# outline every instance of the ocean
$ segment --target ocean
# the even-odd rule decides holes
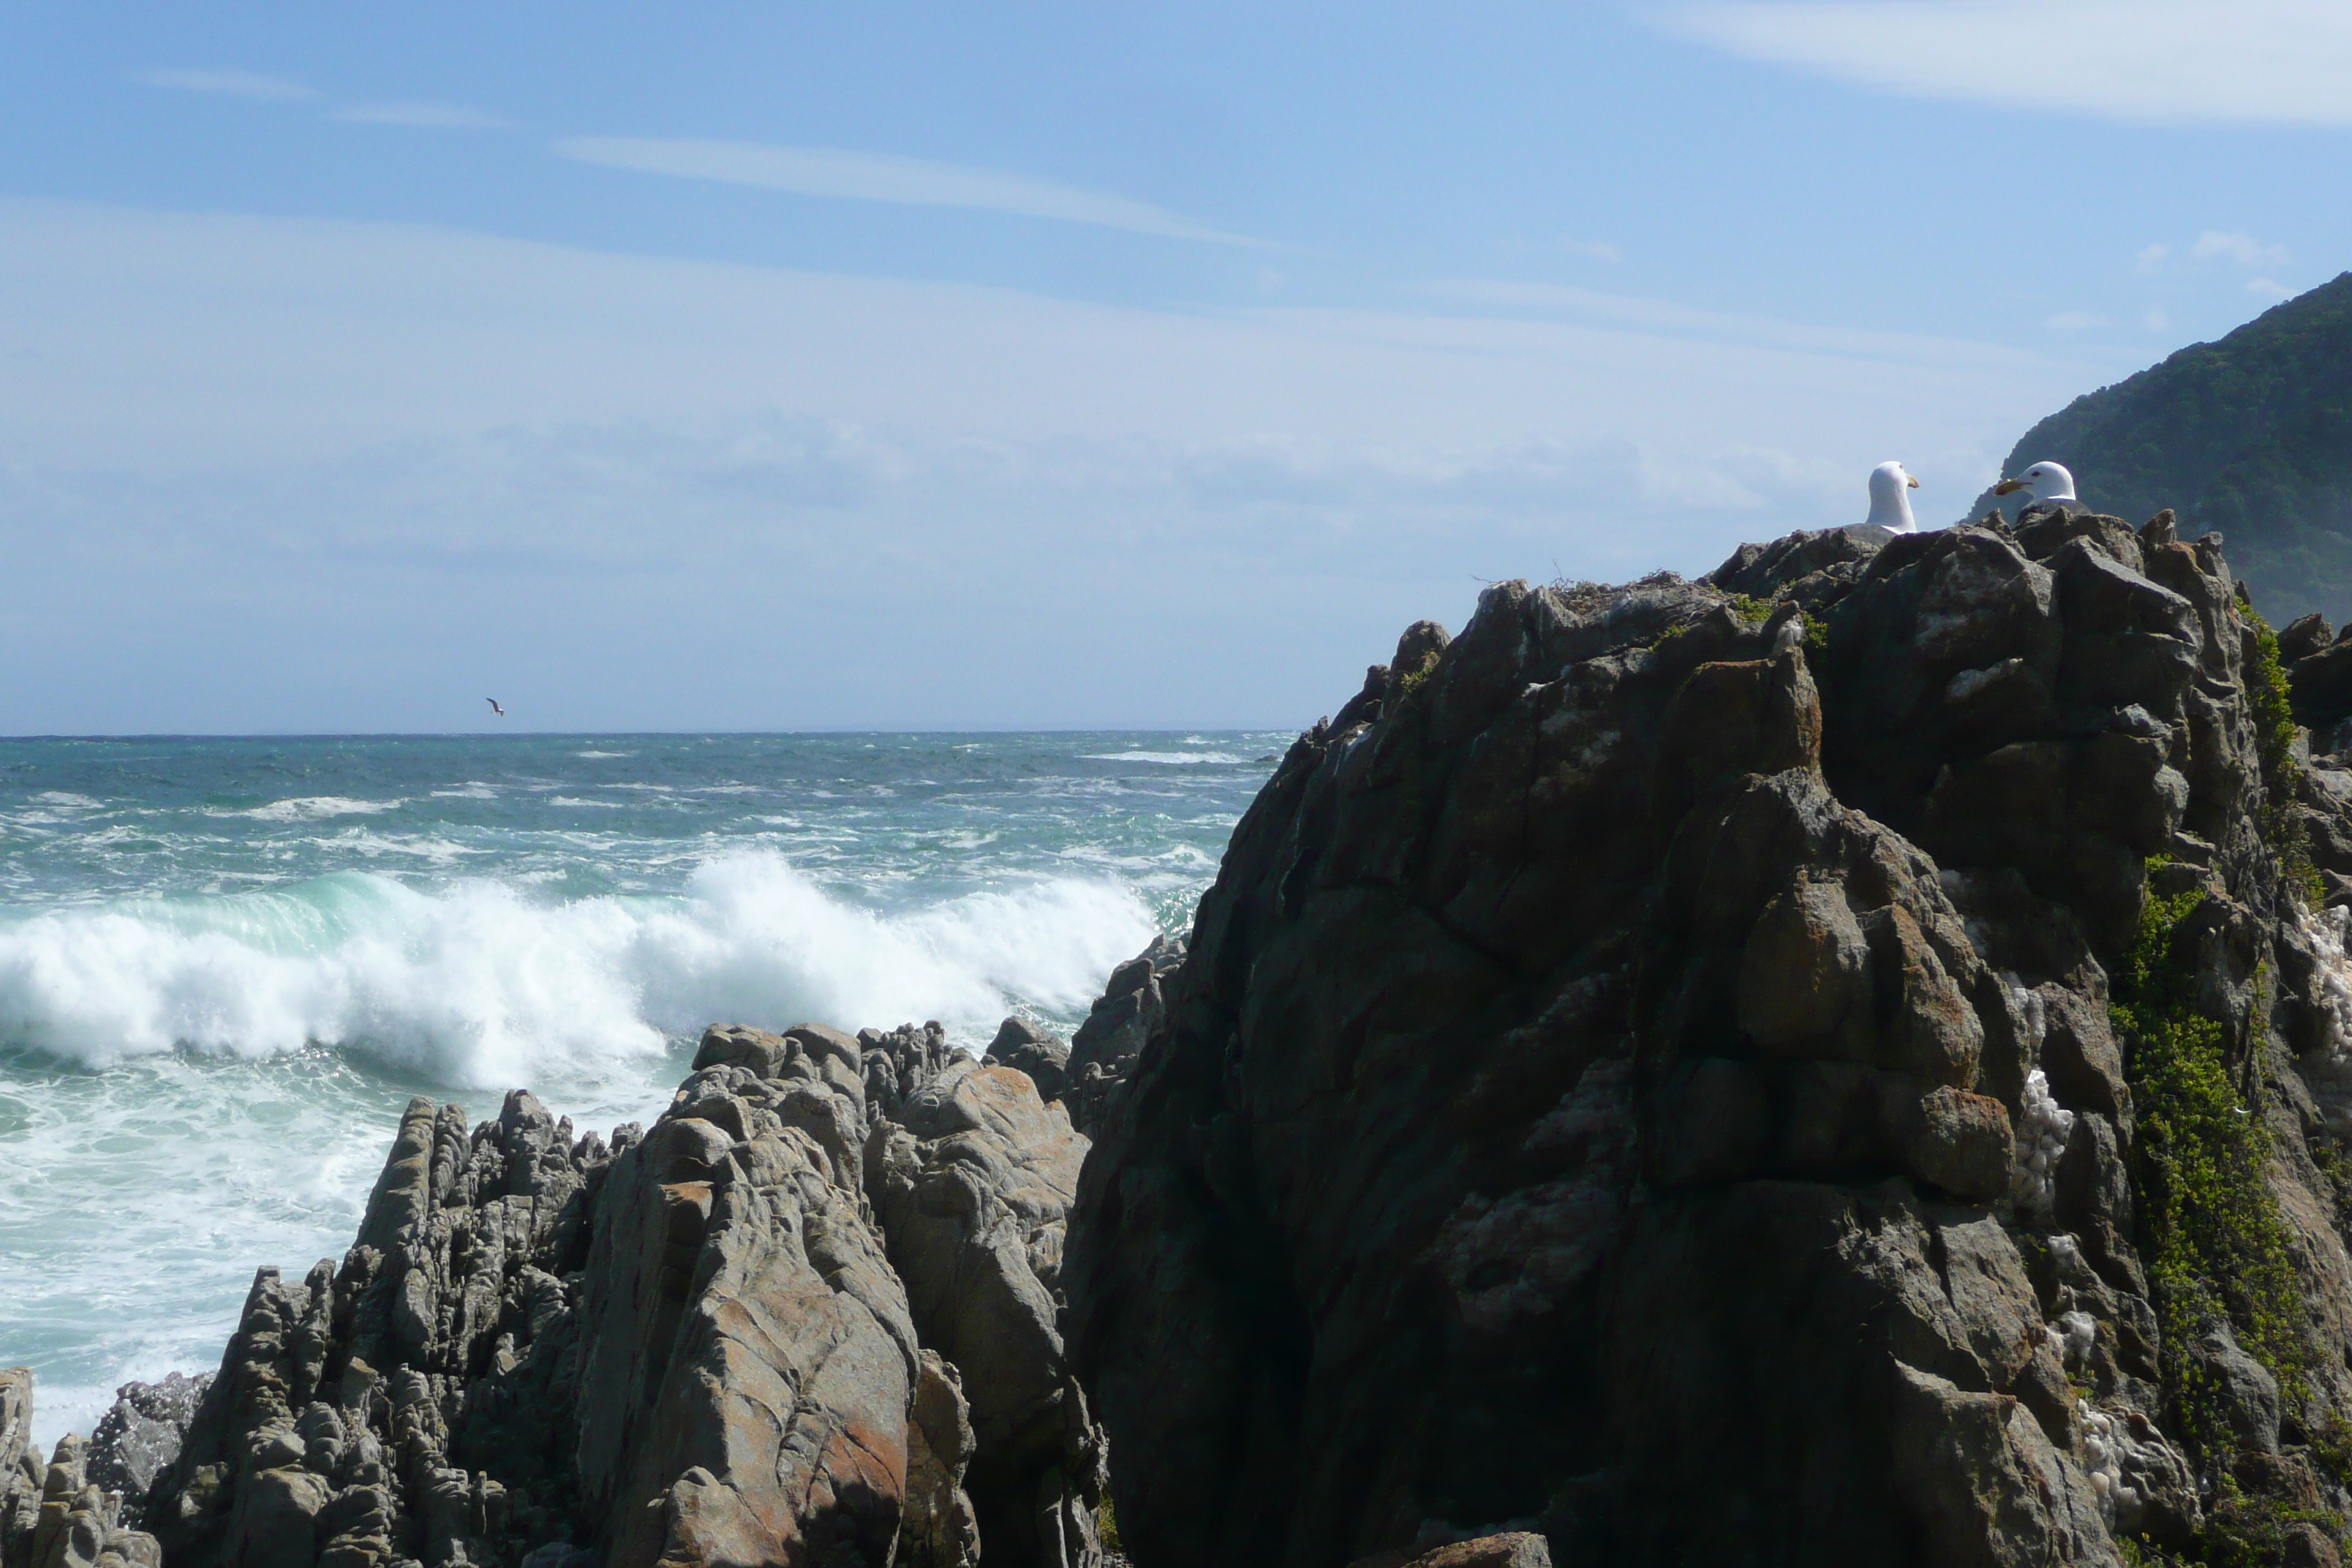
[[[1008,1012],[1070,1029],[1117,963],[1187,923],[1236,821],[1292,737],[1288,732],[377,737],[0,741],[0,1363],[35,1369],[38,1438],[87,1430],[121,1382],[214,1368],[257,1265],[296,1273],[346,1248],[407,1098],[426,1093],[487,1119],[509,1087],[526,1087],[585,1129],[656,1115],[708,1022],[827,1022],[847,1028],[939,1019],[957,1043],[978,1050]]]

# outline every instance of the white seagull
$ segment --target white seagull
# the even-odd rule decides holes
[[[2029,492],[2027,506],[2053,502],[2078,502],[2074,477],[2066,468],[2054,462],[2042,461],[2032,465],[2020,476],[2003,480],[1994,487],[1994,495],[2004,496],[2023,489]]]
[[[1917,531],[1907,491],[1919,486],[1916,479],[1909,475],[1899,461],[1888,461],[1876,467],[1869,475],[1870,511],[1865,525],[1877,525],[1901,534]]]
[[[485,699],[497,717],[505,717],[505,710],[496,699],[489,698]]]

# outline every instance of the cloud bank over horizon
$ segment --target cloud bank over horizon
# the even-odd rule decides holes
[[[0,694],[0,729],[330,728],[355,703],[368,728],[436,727],[471,710],[438,700],[495,669],[510,690],[566,662],[584,678],[532,710],[552,728],[1293,722],[1322,710],[1419,615],[1462,620],[1482,578],[1704,571],[1740,539],[1852,519],[1862,473],[1935,396],[1948,446],[1906,457],[1957,508],[2009,429],[2080,374],[2062,363],[1965,342],[1822,335],[1579,296],[1576,312],[1152,310],[1074,303],[1014,291],[614,255],[407,226],[0,201],[0,340],[15,351],[0,395],[0,524],[28,594],[0,617],[0,649],[31,672],[168,658],[167,647],[234,645],[206,662],[91,693],[36,678]]]
[[[1413,619],[1461,624],[1487,580],[1707,571],[1739,542],[1859,519],[1866,471],[1896,458],[1922,479],[1921,520],[1956,521],[2021,430],[2069,402],[2332,277],[2352,255],[2352,213],[2313,198],[2340,166],[2351,16],[2306,1],[1689,0],[1427,13],[1236,4],[1003,14],[943,4],[791,13],[743,0],[654,15],[523,0],[487,11],[433,1],[247,13],[94,0],[0,19],[0,510],[16,594],[0,607],[0,731],[465,728],[491,685],[553,728],[1299,724],[1339,700]]]

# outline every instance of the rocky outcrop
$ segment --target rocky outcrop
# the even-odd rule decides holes
[[[45,1468],[31,1447],[33,1378],[26,1368],[0,1369],[0,1568],[159,1568],[163,1559],[157,1540],[135,1528],[138,1520],[126,1512],[124,1493],[103,1461],[95,1464],[84,1439],[72,1434],[60,1440]]]
[[[1459,638],[1422,622],[1332,718],[1298,740],[1241,824],[1191,933],[1123,964],[1070,1044],[1014,1020],[974,1062],[936,1026],[711,1029],[654,1126],[582,1136],[520,1091],[487,1123],[421,1099],[410,1104],[351,1252],[293,1280],[263,1269],[215,1375],[128,1387],[91,1444],[26,1454],[29,1379],[0,1373],[0,1568],[733,1568],[737,1564],[1101,1564],[1108,1534],[1142,1567],[1521,1568],[1561,1564],[2335,1563],[2352,1479],[2352,695],[2336,714],[2326,624],[2263,627],[2210,536],[2194,542],[2074,508],[1920,536],[1842,529],[1743,549],[1706,581],[1491,589]]]
[[[1381,1553],[1360,1560],[1349,1568],[1552,1568],[1548,1544],[1542,1535],[1518,1531],[1448,1544],[1412,1558],[1402,1552]]]
[[[15,1568],[29,1561],[31,1535],[37,1521],[43,1472],[30,1444],[33,1385],[28,1368],[0,1369],[0,1568]]]
[[[1124,1082],[1146,1040],[1165,1018],[1165,990],[1184,963],[1187,947],[1184,938],[1163,936],[1155,938],[1139,956],[1118,967],[1073,1037],[1064,1067],[1065,1093],[1075,1126],[1089,1133],[1098,1124],[1120,1084]]]
[[[568,1410],[576,1394],[577,1310],[591,1203],[612,1159],[603,1139],[553,1121],[530,1095],[509,1094],[498,1120],[468,1130],[458,1109],[412,1100],[352,1247],[340,1268],[323,1259],[299,1281],[262,1268],[178,1456],[146,1500],[146,1514],[173,1563],[353,1567],[410,1560],[434,1564],[505,1561],[574,1530],[572,1445],[554,1411]]]
[[[598,1207],[582,1305],[578,1435],[579,1499],[605,1562],[619,1563],[887,1563],[901,1523],[909,1459],[908,1427],[921,1356],[902,1289],[861,1210],[856,1143],[842,1135],[863,1130],[862,1072],[856,1044],[826,1031],[794,1031],[803,1054],[748,1064],[738,1052],[704,1049],[698,1070],[648,1135],[615,1158]],[[763,1076],[814,1063],[810,1075]]]
[[[960,1370],[978,1446],[965,1480],[989,1559],[1075,1564],[1099,1555],[1093,1518],[1101,1486],[1102,1447],[1082,1390],[1066,1365],[1057,1300],[1066,1221],[1088,1142],[1072,1130],[1062,1104],[1043,1102],[1030,1078],[1010,1068],[966,1060],[950,1064],[905,1106],[906,1124],[877,1122],[867,1153],[869,1191],[923,1341]]]
[[[131,1383],[119,1389],[117,1402],[94,1427],[89,1439],[87,1464],[89,1481],[103,1490],[122,1495],[122,1521],[134,1528],[143,1524],[145,1502],[159,1478],[177,1458],[213,1376],[208,1373],[191,1378],[173,1372],[156,1384]]]
[[[988,1065],[1008,1067],[1029,1078],[1042,1100],[1051,1101],[1062,1099],[1067,1080],[1071,1047],[1050,1031],[1041,1029],[1017,1017],[1006,1017],[982,1059]]]
[[[127,1386],[89,1447],[68,1437],[45,1471],[26,1451],[30,1374],[0,1372],[0,1568],[449,1568],[456,1564],[627,1568],[866,1563],[960,1568],[980,1562],[1093,1568],[1103,1443],[1063,1353],[1058,1289],[1066,1222],[1087,1143],[1023,1072],[956,1054],[934,1023],[851,1036],[819,1025],[707,1031],[687,1079],[651,1130],[579,1134],[521,1090],[470,1130],[458,1108],[411,1101],[350,1253],[295,1280],[261,1269],[216,1374]]]
[[[1541,1533],[1557,1563],[2118,1563],[2124,1539],[2199,1561],[2271,1561],[2352,1505],[2346,1343],[2352,1306],[2326,1123],[2347,1007],[2342,925],[2297,871],[2297,822],[2325,867],[2352,819],[2280,740],[2281,690],[2220,546],[2088,514],[1878,539],[1842,529],[1743,549],[1707,581],[1491,589],[1459,638],[1419,626],[1338,715],[1300,738],[1239,826],[1149,1035],[1092,1132],[1067,1258],[1070,1356],[1108,1433],[1120,1534],[1139,1563],[1333,1564],[1514,1529]]]

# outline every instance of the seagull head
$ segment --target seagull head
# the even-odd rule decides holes
[[[1908,489],[1918,488],[1918,480],[1908,473],[1900,461],[1888,461],[1873,469],[1868,479],[1871,507],[1867,521],[1900,532],[1915,532],[1916,525],[1909,503]]]
[[[2006,496],[2021,489],[2029,492],[2028,504],[2076,500],[2074,477],[2066,468],[2054,462],[2042,461],[2033,464],[2015,478],[2005,479],[1994,488],[1994,494]]]

